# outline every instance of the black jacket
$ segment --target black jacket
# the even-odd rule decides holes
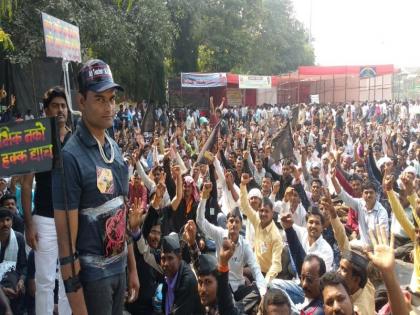
[[[188,264],[181,260],[181,264],[178,273],[178,277],[175,286],[174,291],[174,295],[175,299],[170,311],[170,315],[195,315],[202,314],[202,310],[200,301],[198,291],[197,281],[195,276]],[[165,314],[165,307],[166,295],[168,288],[166,282],[164,282],[162,292],[162,313]]]

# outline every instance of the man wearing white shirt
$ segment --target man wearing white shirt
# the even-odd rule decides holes
[[[254,188],[250,190],[248,194],[248,198],[250,205],[253,210],[257,212],[260,207],[261,207],[262,201],[263,196],[260,190],[256,188]],[[246,220],[245,225],[246,234],[246,239],[253,248],[255,235],[255,230],[252,224],[249,220]]]
[[[273,201],[273,193],[270,197],[274,204],[274,211],[279,213],[279,218],[290,213],[295,224],[302,227],[306,227],[306,216],[307,212],[302,204],[298,193],[295,188],[290,186],[286,190],[283,200]],[[275,191],[276,189],[272,190]]]
[[[192,117],[191,112],[189,112],[187,117],[186,120],[185,124],[187,131],[191,131],[189,130],[195,129],[195,120],[193,116]]]
[[[248,164],[252,172],[255,182],[261,187],[264,176],[265,178],[266,171],[263,167],[263,162],[259,156],[258,155],[255,159],[255,166],[252,160],[252,158],[250,154],[248,154],[247,157]]]
[[[332,248],[323,237],[322,234],[324,223],[324,217],[318,210],[314,208],[313,211],[308,213],[306,217],[306,228],[294,224],[291,213],[281,218],[282,225],[286,234],[288,244],[296,265],[301,266],[305,255],[315,255],[322,258],[325,263],[326,271],[330,271],[334,260]],[[274,279],[271,284],[272,287],[279,288],[286,292],[292,300],[294,304],[299,304],[304,302],[304,292],[301,286],[294,280],[288,280]],[[300,275],[300,270],[297,271]]]
[[[229,283],[233,293],[241,292],[237,289],[246,290],[245,278],[243,275],[243,270],[246,265],[250,268],[253,277],[256,281],[257,293],[255,289],[253,294],[248,294],[241,300],[245,307],[245,312],[260,301],[258,293],[263,296],[267,289],[267,285],[260,268],[257,263],[251,247],[247,241],[239,234],[242,224],[242,218],[238,208],[232,211],[227,214],[227,230],[212,224],[205,219],[205,206],[210,194],[212,187],[211,183],[205,183],[203,188],[200,202],[197,211],[197,217],[196,222],[198,226],[206,236],[214,240],[216,245],[216,255],[218,254],[225,238],[232,240],[236,245],[234,253],[232,257],[229,261]],[[247,288],[251,292],[251,288]]]
[[[241,111],[241,113],[243,122],[245,122],[247,118],[248,110],[247,106],[246,105],[242,106]]]
[[[344,203],[355,211],[358,215],[358,221],[360,237],[360,240],[353,240],[350,244],[355,247],[362,247],[371,244],[369,233],[369,230],[375,230],[377,226],[384,226],[388,234],[389,231],[389,223],[388,214],[386,210],[377,199],[376,186],[371,182],[366,182],[362,188],[362,198],[353,198],[342,188],[335,176],[335,170],[331,176],[332,183],[338,196]]]

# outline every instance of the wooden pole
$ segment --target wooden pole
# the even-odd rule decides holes
[[[374,101],[376,101],[376,75],[374,78]]]
[[[345,80],[345,87],[344,85],[345,93],[345,97],[344,101],[346,104],[347,100],[347,67],[346,65]]]
[[[300,103],[300,76],[298,73],[298,84],[297,99],[297,103]]]

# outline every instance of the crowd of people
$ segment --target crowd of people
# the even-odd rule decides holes
[[[210,97],[208,112],[197,109],[172,109],[143,102],[136,105],[121,105],[115,109],[116,93],[123,88],[114,82],[108,65],[101,60],[91,60],[82,67],[78,76],[80,113],[76,123],[69,123],[70,111],[63,88],[59,87],[48,89],[43,100],[44,116],[57,117],[63,167],[47,172],[0,178],[0,300],[4,313],[23,314],[166,314],[182,315],[195,314],[330,315],[417,314],[420,303],[420,254],[419,250],[420,198],[420,103],[383,101],[341,104],[293,104],[229,107],[224,98],[219,105]],[[406,283],[401,274],[408,269],[412,274],[411,283]],[[291,137],[278,134],[289,127]]]

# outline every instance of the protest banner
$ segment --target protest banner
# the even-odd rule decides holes
[[[51,170],[54,165],[54,157],[57,157],[59,154],[56,137],[56,125],[55,118],[41,118],[18,123],[14,123],[0,124],[0,176],[4,177],[34,172],[42,172]]]
[[[227,86],[227,78],[226,73],[181,73],[181,83],[182,87],[199,88],[207,87],[206,88],[214,87]]]
[[[246,75],[239,75],[239,88],[242,89],[271,89],[272,87],[271,76],[266,76]]]
[[[77,26],[71,24],[44,13],[42,13],[42,18],[46,51],[47,57],[54,57],[61,58],[68,61],[72,61],[81,62],[80,42],[79,29]]]

